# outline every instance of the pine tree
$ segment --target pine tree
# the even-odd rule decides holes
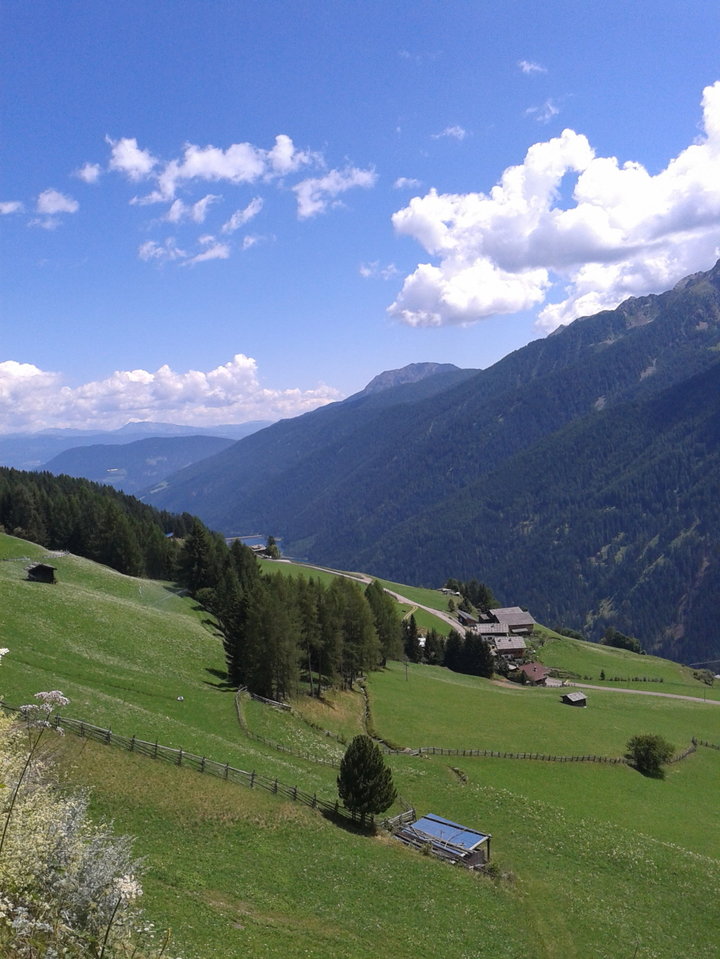
[[[346,808],[356,815],[378,814],[389,808],[395,800],[397,793],[393,783],[391,770],[386,766],[380,748],[366,735],[360,735],[355,737],[349,745],[341,762],[340,773],[337,779],[338,792]]]

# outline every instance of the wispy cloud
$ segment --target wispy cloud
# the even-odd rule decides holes
[[[447,126],[447,127],[439,133],[432,134],[432,139],[451,138],[460,141],[464,140],[468,134],[464,128],[458,125]]]
[[[560,113],[560,108],[554,100],[549,98],[541,105],[528,108],[525,112],[526,115],[533,116],[538,123],[545,124],[549,122]]]
[[[364,278],[370,278],[377,277],[388,280],[398,275],[399,271],[395,264],[391,263],[383,267],[378,261],[372,261],[368,263],[362,263],[359,268],[359,274]]]
[[[346,167],[341,170],[333,170],[323,176],[304,180],[293,187],[297,197],[298,213],[298,219],[306,219],[325,212],[330,205],[334,203],[337,197],[351,189],[358,188],[368,189],[373,187],[377,180],[377,175],[374,170],[370,169],[365,170],[354,167]]]
[[[221,228],[222,232],[226,234],[234,232],[243,226],[260,213],[264,204],[262,198],[258,197],[254,197],[246,207],[235,211],[230,218]]]
[[[230,258],[230,247],[225,243],[216,240],[215,236],[209,235],[199,237],[199,243],[206,248],[201,252],[186,260],[186,265],[193,265],[211,260],[226,259]]]
[[[398,177],[393,184],[394,189],[412,189],[419,188],[422,184],[420,180],[414,178],[404,177]]]
[[[523,59],[518,61],[517,65],[523,74],[530,75],[544,74],[547,73],[547,69],[543,66],[536,62]]]
[[[0,215],[9,215],[24,212],[24,204],[20,201],[5,201],[0,203]]]

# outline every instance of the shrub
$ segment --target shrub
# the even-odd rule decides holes
[[[662,778],[664,773],[661,767],[673,757],[674,747],[659,735],[643,734],[631,738],[627,744],[627,757],[637,770],[647,776],[658,778]]]

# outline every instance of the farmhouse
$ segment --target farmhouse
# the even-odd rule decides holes
[[[575,691],[573,692],[567,693],[562,696],[562,702],[569,705],[574,706],[583,707],[587,706],[587,698],[585,694],[580,692]]]
[[[536,662],[522,664],[518,671],[526,676],[527,682],[532,685],[545,685],[547,678],[551,671],[541,664]]]
[[[41,563],[37,563],[27,568],[27,579],[32,582],[49,583],[56,583],[55,575],[56,567]]]
[[[436,815],[429,814],[404,827],[395,836],[406,844],[420,849],[429,848],[432,853],[447,862],[459,864],[472,869],[481,867],[490,860],[490,842],[491,836],[453,822]]]
[[[498,636],[491,639],[498,655],[514,659],[522,659],[526,652],[526,641],[520,636]]]
[[[490,613],[496,622],[503,624],[506,627],[508,634],[515,635],[515,634],[528,635],[532,634],[535,625],[535,621],[531,614],[517,606],[513,607],[491,609]]]

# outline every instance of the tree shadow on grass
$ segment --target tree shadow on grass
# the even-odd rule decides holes
[[[321,813],[324,818],[339,828],[351,834],[371,837],[376,834],[377,827],[368,821],[364,823],[359,819],[354,820],[350,818],[341,811],[337,813],[323,810]]]
[[[204,684],[220,690],[229,691],[234,691],[238,688],[228,680],[229,678],[227,673],[223,671],[211,668],[206,668],[206,672],[212,676],[216,677],[219,681],[217,682],[211,682],[205,679]]]

